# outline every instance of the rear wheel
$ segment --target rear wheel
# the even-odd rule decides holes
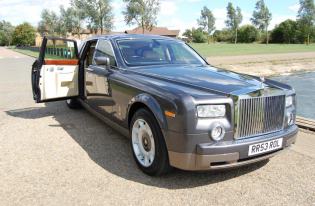
[[[152,113],[145,109],[139,109],[134,115],[131,122],[130,127],[131,144],[131,148],[133,152],[133,156],[139,168],[145,173],[152,176],[157,176],[168,173],[171,168],[169,164],[168,153],[162,132],[155,118]]]
[[[66,102],[67,106],[71,109],[78,109],[82,108],[81,104],[80,103],[77,99],[70,99],[66,100]]]

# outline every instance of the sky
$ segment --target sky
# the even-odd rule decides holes
[[[232,2],[234,6],[238,6],[242,9],[243,17],[243,24],[249,24],[255,5],[256,0],[161,0],[160,12],[157,21],[159,26],[167,27],[170,29],[180,29],[182,34],[187,28],[198,27],[197,20],[200,16],[200,10],[206,5],[213,13],[216,19],[216,28],[221,29],[225,27],[226,9],[228,2]],[[54,11],[59,12],[59,6],[62,5],[67,8],[69,5],[70,0],[0,0],[0,20],[5,20],[11,22],[13,25],[17,25],[26,21],[36,26],[40,20],[40,16],[42,9],[47,8]],[[270,27],[272,29],[276,25],[287,19],[296,19],[296,15],[299,7],[298,0],[265,0],[266,3],[273,16]],[[125,7],[123,0],[112,0],[114,19],[114,31],[124,31],[124,30],[133,28],[136,26],[126,26],[122,12]]]

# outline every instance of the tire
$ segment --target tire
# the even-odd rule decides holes
[[[66,100],[66,102],[67,106],[71,109],[81,109],[82,107],[80,103],[77,99],[70,99]]]
[[[139,109],[133,116],[130,126],[130,136],[131,148],[133,156],[136,162],[138,167],[145,173],[151,176],[160,176],[169,173],[171,169],[169,162],[168,153],[162,132],[157,121],[154,116],[151,112],[145,109]],[[154,153],[153,158],[151,157]]]

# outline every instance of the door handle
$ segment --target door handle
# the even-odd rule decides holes
[[[87,71],[93,72],[95,70],[91,68],[86,68]]]

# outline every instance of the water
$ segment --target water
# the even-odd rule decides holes
[[[291,85],[295,90],[297,94],[297,114],[300,116],[308,118],[315,119],[315,72],[311,72],[309,73],[297,74],[286,76],[281,76],[272,78],[272,79]]]

